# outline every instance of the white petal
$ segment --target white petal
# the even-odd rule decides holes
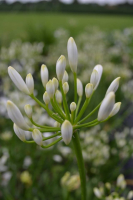
[[[50,98],[53,98],[55,92],[55,88],[53,82],[50,80],[49,80],[46,85],[46,90]]]
[[[55,94],[56,100],[58,103],[62,103],[62,95],[60,91],[58,89]]]
[[[66,95],[69,90],[69,85],[66,81],[63,85],[63,90]]]
[[[91,84],[92,82],[94,90],[96,89],[97,84],[99,80],[99,75],[96,69],[94,69],[91,75],[90,82]]]
[[[32,116],[32,108],[30,104],[28,104],[24,106],[24,109],[26,114],[30,119]]]
[[[45,104],[49,104],[50,100],[50,98],[47,92],[45,92],[43,96],[43,101],[44,99]]]
[[[68,77],[69,79],[67,71],[65,71],[63,76],[62,83],[65,84],[63,83],[68,82]]]

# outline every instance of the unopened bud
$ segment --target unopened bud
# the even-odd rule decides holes
[[[121,106],[121,102],[117,102],[119,103],[115,103],[113,108],[110,114],[109,113],[109,117],[111,117],[115,115],[119,112]]]
[[[34,81],[32,75],[29,73],[26,77],[26,84],[31,95],[32,93],[33,95],[34,89]]]
[[[50,98],[47,92],[48,91],[46,91],[43,96],[43,101],[44,99],[45,104],[49,104],[50,100]]]
[[[62,83],[65,84],[63,83],[68,82],[68,75],[67,71],[65,71],[63,76]]]
[[[79,80],[81,79],[77,79],[77,92],[80,97],[83,95],[83,86],[81,81]]]
[[[14,83],[18,89],[26,94],[28,94],[29,96],[30,93],[26,84],[20,75],[14,68],[10,66],[9,68],[8,66],[8,73],[11,79]]]
[[[63,140],[65,143],[66,144],[68,145],[70,142],[72,138],[73,130],[73,128],[71,124],[68,120],[65,120],[62,125],[61,128],[61,132]]]
[[[93,190],[96,197],[101,198],[102,196],[102,195],[101,191],[97,188],[95,187]]]
[[[32,108],[30,104],[28,104],[24,106],[24,109],[26,114],[30,119],[32,116]]]
[[[130,200],[133,198],[133,191],[130,191],[128,194],[127,199]]]
[[[98,114],[98,121],[102,121],[106,119],[109,115],[112,110],[115,103],[115,96],[114,92],[110,92],[104,99],[101,104]]]
[[[119,86],[120,77],[119,77],[115,79],[110,85],[106,93],[106,95],[110,92],[114,92],[114,94],[117,90]]]
[[[56,100],[60,105],[62,102],[62,95],[60,91],[58,89],[55,94]]]
[[[88,83],[85,88],[86,99],[87,98],[88,98],[92,95],[93,91],[93,84],[89,83]]]
[[[13,128],[15,133],[20,140],[24,142],[25,141],[26,141],[25,135],[25,131],[21,129],[14,123],[14,124]]]
[[[58,88],[59,84],[58,80],[54,77],[52,80],[53,83],[55,88],[55,92]]]
[[[55,88],[53,82],[50,80],[49,80],[46,85],[46,90],[50,98],[53,98],[55,92]]]
[[[46,65],[43,64],[41,67],[41,78],[43,86],[46,88],[46,85],[48,81],[49,75],[48,69],[47,69]]]
[[[60,127],[60,123],[56,121],[55,120],[54,127]]]
[[[61,55],[57,61],[56,66],[56,71],[57,77],[59,81],[62,81],[65,70],[66,64],[66,60],[65,56]]]
[[[98,82],[99,80],[99,75],[96,69],[94,69],[91,75],[90,82],[91,83],[93,84],[93,89],[95,90]]]
[[[71,112],[74,112],[76,109],[76,104],[77,103],[73,102],[70,104],[70,108]]]
[[[34,129],[32,133],[33,140],[39,145],[41,146],[43,144],[42,140],[42,136],[41,132],[37,129]]]
[[[96,90],[100,82],[103,70],[103,69],[102,65],[99,64],[95,66],[94,69],[95,70],[98,72],[98,80],[96,85],[95,86],[95,90]]]
[[[67,44],[68,58],[70,67],[72,71],[72,72],[76,73],[77,71],[77,67],[78,57],[78,53],[76,44],[73,38],[71,37],[70,37]]]
[[[66,81],[63,85],[63,88],[64,94],[68,94],[67,93],[69,90],[69,85]]]
[[[8,115],[13,122],[19,127],[24,130],[29,130],[29,127],[25,121],[23,116],[18,107],[11,101],[7,101],[7,107]]]

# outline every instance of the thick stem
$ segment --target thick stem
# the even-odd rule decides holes
[[[75,132],[74,135],[73,139],[72,139],[75,152],[77,160],[79,170],[81,185],[81,190],[82,200],[86,200],[87,196],[86,198],[86,179],[85,170],[84,163],[83,159],[82,152],[81,148],[80,143],[78,132]]]

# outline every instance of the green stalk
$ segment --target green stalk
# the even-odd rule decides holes
[[[44,146],[45,145],[40,146],[43,148],[48,148],[59,142],[62,138],[61,136],[60,138],[59,138],[48,145]]]
[[[84,163],[83,159],[82,152],[81,148],[80,143],[78,132],[76,132],[75,131],[74,136],[72,139],[75,152],[77,160],[79,170],[81,185],[81,192],[82,200],[86,200],[87,196],[86,195],[86,179],[85,170]]]
[[[80,105],[81,104],[82,96],[80,96],[78,100],[78,102],[76,110],[76,116],[77,116]]]
[[[62,81],[59,81],[59,83],[62,95],[63,99],[63,103],[64,109],[68,119],[70,120],[70,116],[68,107],[65,94],[64,93],[62,85]]]
[[[73,73],[74,79],[74,102],[77,103],[77,74],[75,73]]]
[[[32,118],[30,118],[31,123],[36,126],[42,128],[50,129],[48,128],[52,129],[50,128],[56,128],[54,127],[42,125],[40,125],[34,122]]]
[[[82,107],[79,114],[78,115],[75,121],[76,124],[80,119],[84,113],[89,103],[90,99],[91,98],[86,98],[86,99],[83,106]]]
[[[33,94],[29,96],[36,101],[40,106],[46,110],[50,117],[57,121],[61,123],[62,121],[59,117],[54,114],[50,109],[49,111],[48,105],[45,105],[40,101],[39,101]]]
[[[100,106],[101,104],[100,102],[96,108],[91,111],[93,112],[91,112],[84,118],[80,121],[79,120],[78,124],[83,122],[89,118]]]

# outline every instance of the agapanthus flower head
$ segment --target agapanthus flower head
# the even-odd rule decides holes
[[[68,58],[69,64],[73,74],[74,80],[74,89],[75,90],[71,91],[73,87],[69,86],[68,79],[68,74],[65,70],[66,66],[66,59],[64,55],[61,55],[57,61],[56,66],[56,73],[57,77],[53,77],[53,79],[49,79],[49,72],[47,66],[43,64],[41,67],[41,76],[42,84],[44,89],[44,93],[42,98],[44,103],[38,99],[34,95],[34,81],[32,75],[28,74],[26,77],[26,83],[20,75],[14,68],[10,67],[8,68],[8,72],[10,77],[19,90],[30,96],[38,104],[43,108],[54,121],[52,126],[50,126],[44,122],[44,125],[37,124],[32,117],[32,108],[29,104],[24,107],[25,112],[30,121],[33,125],[28,125],[25,120],[23,116],[18,108],[13,102],[9,101],[7,103],[7,108],[8,114],[11,119],[15,124],[14,126],[14,130],[17,136],[23,141],[27,143],[36,143],[43,148],[47,148],[52,146],[62,140],[63,140],[67,146],[71,141],[75,139],[74,135],[79,129],[92,127],[105,121],[116,114],[120,110],[121,102],[115,103],[115,93],[119,86],[120,77],[117,78],[112,82],[103,98],[103,101],[97,106],[91,112],[84,116],[88,108],[89,103],[93,97],[93,95],[96,91],[101,79],[103,71],[103,67],[99,64],[95,66],[93,70],[91,75],[88,74],[89,79],[88,80],[89,83],[84,88],[82,83],[77,77],[78,56],[78,52],[76,44],[73,38],[70,37],[67,44]],[[25,135],[25,131],[29,131],[32,132],[33,141],[26,140]],[[69,106],[68,101],[68,90],[74,95],[73,101]],[[99,109],[97,116],[97,118],[92,121],[87,121],[92,114],[98,110]],[[58,138],[51,143],[45,146],[45,141],[55,137]],[[43,132],[50,132],[55,133],[48,137],[43,137]],[[84,97],[83,93],[85,90],[85,100],[82,98]],[[94,190],[98,195],[97,189]],[[83,102],[83,105],[80,104]]]

